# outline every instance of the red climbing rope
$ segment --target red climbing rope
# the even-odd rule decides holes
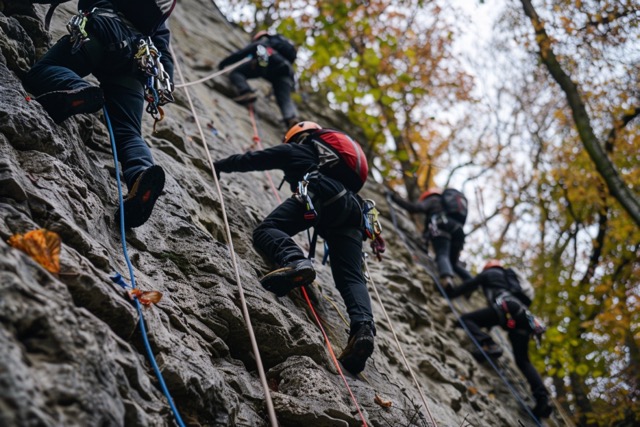
[[[254,134],[252,139],[254,144],[261,150],[263,149],[256,122],[253,104],[249,104],[249,110],[250,120],[252,124]],[[270,187],[278,203],[282,203],[280,196],[276,187],[272,179],[271,174],[267,171],[265,171]]]
[[[362,421],[364,427],[368,426],[359,406],[357,400],[350,387],[341,369],[340,364],[335,355],[328,337],[314,308],[312,303],[309,297],[305,287],[304,286],[300,288],[303,295],[315,319],[318,326],[321,331],[332,359],[351,397],[351,398],[355,405],[358,413]]]

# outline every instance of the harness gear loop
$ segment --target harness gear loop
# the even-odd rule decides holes
[[[144,95],[145,99],[148,103],[146,110],[154,119],[154,132],[158,122],[164,119],[164,112],[161,107],[168,103],[174,102],[173,94],[174,86],[160,59],[162,55],[150,38],[141,38],[138,42],[138,49],[134,57],[137,63],[138,68],[145,74],[147,78],[144,89]]]
[[[293,195],[298,201],[304,205],[306,210],[303,215],[305,220],[312,221],[317,218],[317,212],[314,207],[313,203],[307,189],[309,183],[310,173],[304,175],[302,180],[298,182],[297,192]]]

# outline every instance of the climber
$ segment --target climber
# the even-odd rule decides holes
[[[233,100],[241,104],[251,104],[258,98],[246,79],[263,78],[269,81],[272,85],[275,97],[283,118],[286,129],[288,129],[298,122],[296,108],[291,98],[291,93],[295,88],[295,78],[293,67],[297,54],[297,50],[291,42],[279,34],[270,35],[267,31],[259,31],[253,38],[251,43],[242,49],[230,55],[219,63],[219,68],[222,69],[251,55],[252,60],[234,69],[229,76],[232,84],[237,92],[237,96]]]
[[[528,353],[530,339],[533,332],[528,316],[528,306],[532,303],[529,299],[514,292],[506,271],[501,262],[497,260],[490,260],[485,265],[482,272],[472,279],[466,281],[458,287],[446,286],[445,291],[450,298],[454,298],[474,292],[478,287],[482,288],[489,306],[463,315],[461,319],[475,340],[481,345],[484,352],[493,359],[501,356],[503,351],[493,340],[489,334],[483,332],[480,328],[489,328],[500,325],[508,334],[516,364],[529,383],[536,404],[531,412],[538,418],[548,418],[552,410],[549,400],[549,393],[544,384],[540,375],[530,361]],[[473,357],[479,360],[484,360],[482,353],[477,349],[473,351]]]
[[[156,62],[150,55],[142,55],[138,61],[148,61],[144,64],[153,68],[157,75],[152,78],[155,93],[159,93],[158,106],[173,101],[173,60],[169,51],[170,33],[165,22],[175,6],[176,0],[147,0],[133,2],[129,0],[78,0],[78,15],[73,16],[67,25],[70,34],[63,36],[31,69],[22,80],[24,85],[58,125],[73,115],[96,112],[105,106],[111,123],[117,154],[129,192],[124,202],[125,225],[127,229],[137,227],[146,222],[164,186],[165,176],[163,169],[154,163],[151,152],[141,135],[141,125],[145,99],[145,83],[149,78],[136,65],[135,55],[140,48],[161,55]],[[92,73],[100,83],[100,87],[91,84],[83,78]],[[119,221],[119,207],[114,218]]]
[[[443,190],[436,188],[431,188],[421,194],[418,202],[411,202],[403,199],[395,193],[391,193],[392,200],[404,209],[411,213],[421,213],[425,215],[425,220],[423,236],[427,245],[431,243],[435,252],[436,262],[439,272],[441,283],[453,285],[454,270],[463,281],[472,277],[469,273],[460,263],[459,258],[464,245],[465,235],[463,229],[467,214],[467,200],[461,192],[450,188]]]
[[[347,346],[339,358],[345,368],[355,376],[363,370],[367,360],[373,354],[375,330],[370,300],[362,270],[362,257],[363,225],[362,200],[357,193],[366,180],[368,169],[364,153],[358,144],[344,133],[321,128],[317,123],[306,121],[292,126],[284,135],[284,143],[264,150],[235,155],[214,162],[216,173],[241,172],[278,169],[284,171],[284,178],[296,192],[272,211],[253,232],[253,244],[259,252],[266,255],[277,268],[266,275],[260,281],[263,287],[280,297],[285,296],[292,289],[312,283],[316,276],[312,261],[306,258],[303,252],[291,237],[313,226],[325,240],[331,250],[331,268],[335,284],[343,299],[350,319],[350,332]],[[334,154],[332,163],[324,163],[330,152]],[[351,162],[343,160],[347,156],[351,156]]]

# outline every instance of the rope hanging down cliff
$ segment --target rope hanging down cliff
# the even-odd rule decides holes
[[[245,298],[234,248],[223,196],[219,181],[206,141],[206,139],[188,89],[185,86],[185,93],[196,124],[199,131],[203,147],[206,154],[207,158],[217,191],[221,207],[230,257],[232,261],[243,314],[245,320],[258,370],[259,375],[264,392],[267,409],[271,425],[275,427],[278,425],[274,407],[260,354]],[[175,64],[181,81],[185,82],[179,61],[176,60]],[[173,46],[170,46],[172,56],[177,59]]]
[[[139,324],[140,330],[148,357],[160,384],[161,388],[167,399],[177,424],[181,427],[185,426],[170,394],[156,361],[147,336],[143,314],[140,301],[138,297],[134,296],[132,298],[135,304],[139,317]],[[119,217],[121,239],[124,257],[128,268],[131,283],[129,286],[118,273],[110,279],[121,286],[126,290],[136,288],[135,278],[132,264],[128,255],[125,232],[124,206],[120,176],[117,172],[116,177],[118,192],[120,219]],[[106,125],[107,123],[116,171],[118,170],[118,160],[117,153],[113,131],[106,106],[103,108]]]

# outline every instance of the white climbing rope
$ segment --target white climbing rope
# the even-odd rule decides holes
[[[239,296],[243,314],[245,320],[258,370],[261,383],[264,390],[267,409],[270,421],[272,427],[277,427],[278,425],[274,407],[257,343],[251,321],[239,273],[239,269],[236,258],[229,224],[221,188],[209,150],[207,146],[205,136],[193,103],[188,90],[185,86],[176,85],[176,87],[185,87],[185,93],[201,137],[202,144],[206,154],[220,201],[223,218],[230,255],[234,269],[236,282],[238,286]],[[182,72],[179,62],[172,46],[170,46],[171,51],[181,81],[184,82],[184,78]]]
[[[371,283],[377,299],[381,307],[386,320],[392,334],[402,357],[403,361],[413,380],[421,398],[426,410],[433,425],[433,427],[437,427],[437,423],[434,418],[429,408],[426,398],[414,373],[410,366],[399,341],[391,320],[382,301],[376,285],[371,275],[366,256],[364,262],[369,282]]]
[[[183,83],[175,85],[175,88],[183,88],[195,85],[207,81],[231,71],[236,68],[245,63],[250,61],[252,58],[251,56],[247,56],[241,60],[231,65],[200,79],[190,82]],[[180,80],[182,80],[182,75]]]

